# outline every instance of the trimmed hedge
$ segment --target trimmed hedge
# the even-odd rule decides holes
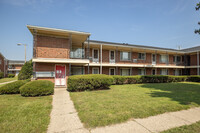
[[[19,88],[28,82],[30,81],[27,80],[19,80],[21,81],[17,81],[10,83],[7,84],[2,86],[1,88],[0,86],[0,94],[19,94],[20,92]]]
[[[200,82],[200,76],[196,75],[197,76],[188,76],[188,79],[187,80],[191,82]]]
[[[39,96],[50,95],[54,93],[54,83],[50,82],[52,81],[40,80],[35,80],[37,81],[32,81],[28,83],[21,87],[20,88],[20,94],[23,96],[27,97],[31,96],[31,97],[35,96]]]
[[[112,76],[114,80],[113,84],[131,84],[142,83],[142,81],[141,76],[125,76],[115,75],[113,76]]]
[[[93,90],[104,89],[108,89],[111,84],[113,84],[113,77],[108,75],[93,74],[89,74],[87,75],[78,75],[70,76],[68,79],[67,86],[68,86],[67,90],[70,91],[78,91]]]
[[[15,74],[8,74],[8,78],[11,78],[15,77]]]
[[[4,73],[2,72],[0,72],[0,79],[3,78],[4,78]]]

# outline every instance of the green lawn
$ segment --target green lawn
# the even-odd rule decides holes
[[[161,114],[167,112],[176,111],[186,109],[200,105],[200,83],[194,83],[186,82],[184,83],[172,83],[150,84],[143,84],[121,85],[113,85],[110,90],[89,91],[81,92],[71,92],[70,95],[78,112],[78,114],[81,120],[87,128],[91,128],[113,124],[117,123],[124,122],[132,118],[142,118],[155,115]]]
[[[22,96],[18,94],[16,95],[0,95],[0,132],[5,133],[7,132],[12,133],[29,133],[29,132],[33,133],[37,133],[46,132],[50,119],[50,112],[52,107],[51,104],[52,100],[52,96],[36,97],[22,97]]]
[[[13,77],[15,78],[4,78],[0,79],[0,83],[2,83],[10,81],[17,80],[17,76]]]
[[[176,128],[171,129],[163,132],[161,133],[200,133],[200,121],[196,123],[195,124],[183,126]]]

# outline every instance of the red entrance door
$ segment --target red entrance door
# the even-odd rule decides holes
[[[60,85],[62,86],[66,85],[65,74],[65,66],[60,65],[56,65],[55,78],[55,85],[59,85],[58,86]]]

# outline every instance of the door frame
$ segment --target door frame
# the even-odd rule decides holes
[[[115,50],[109,50],[109,63],[113,63],[114,64],[116,59],[115,58]],[[114,51],[114,62],[111,62],[111,51]]]
[[[54,81],[54,86],[56,86],[55,81],[56,83],[56,66],[65,66],[65,85],[64,85],[66,88],[66,64],[55,64],[54,70],[55,74]],[[61,84],[60,86],[62,86]]]
[[[114,67],[110,68],[109,69],[109,76],[110,74],[111,69],[114,69],[114,75],[116,75],[115,70],[115,68]]]
[[[156,54],[154,53],[152,53],[152,65],[155,64],[156,66],[157,59],[156,58]],[[155,62],[153,62],[153,55],[155,55]]]
[[[97,48],[93,48],[92,51],[92,62],[95,63],[99,63],[99,49]],[[94,50],[98,50],[98,58],[94,58]],[[96,60],[98,61],[93,61]]]

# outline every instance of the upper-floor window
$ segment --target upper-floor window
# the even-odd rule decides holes
[[[93,62],[99,62],[99,49],[93,49],[93,53],[92,54],[93,58]]]
[[[146,58],[146,54],[144,53],[138,53],[138,59],[143,60],[147,59]]]
[[[160,62],[163,63],[168,63],[168,55],[160,55]]]
[[[120,60],[125,61],[130,61],[131,59],[131,52],[129,52],[121,51],[120,54]]]
[[[84,49],[80,48],[72,48],[70,54],[71,54],[71,58],[84,58]]]
[[[181,56],[173,56],[173,62],[176,63],[180,63],[181,61]]]
[[[145,69],[143,68],[139,68],[138,71],[138,75],[145,75],[146,73]]]

